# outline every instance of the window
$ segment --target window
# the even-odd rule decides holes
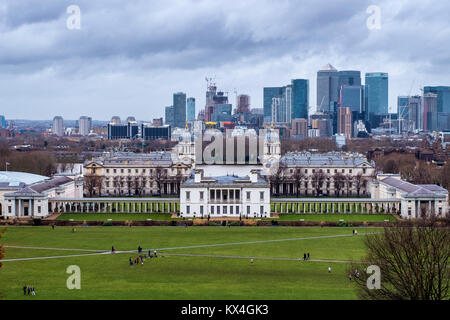
[[[128,169],[128,173],[131,173],[131,169]]]
[[[214,206],[211,206],[211,214],[214,214]]]
[[[315,173],[315,169],[312,169],[312,173]]]
[[[236,200],[239,200],[240,198],[240,190],[236,190],[235,192],[235,196]]]
[[[190,191],[186,191],[186,199],[189,200],[190,200]]]
[[[144,175],[146,173],[146,169],[144,169],[142,171]]]
[[[214,190],[210,190],[210,199],[213,200],[215,199],[215,191]]]
[[[366,174],[366,168],[363,168],[363,174]]]
[[[203,206],[200,206],[200,214],[203,215],[204,211]]]
[[[438,212],[440,213],[438,213],[440,217],[442,214],[442,207],[439,207],[439,211]]]
[[[204,198],[204,192],[202,191],[200,191],[200,200],[203,200]]]
[[[11,213],[12,211],[12,207],[10,206],[8,206],[8,213]]]
[[[249,192],[248,190],[246,194],[247,194],[247,200],[250,200],[251,194],[250,190]]]
[[[38,206],[37,208],[38,210],[39,215],[41,212],[41,206]]]
[[[106,173],[109,173],[109,169],[106,169]]]
[[[327,169],[327,173],[329,174],[330,173],[330,169]]]
[[[113,173],[117,173],[117,170],[115,169],[113,169]]]
[[[121,169],[121,173],[124,173],[124,169]]]
[[[247,214],[250,214],[250,206],[247,206]]]
[[[345,173],[345,169],[342,169],[342,173]]]
[[[233,206],[230,206],[230,214],[233,214]]]
[[[221,198],[221,191],[220,190],[216,190],[216,196],[217,200],[220,200]]]
[[[264,200],[264,191],[261,191],[260,194],[260,200]]]
[[[305,174],[309,173],[308,172],[307,168],[306,170],[305,168]]]
[[[336,170],[335,168],[334,173],[337,173],[337,169]]]
[[[186,206],[186,213],[189,214],[190,214],[190,206]]]
[[[410,217],[412,213],[411,208],[408,208],[408,214]]]
[[[220,206],[217,206],[217,214],[220,214]]]
[[[349,171],[350,175],[352,173],[352,169],[350,169]]]
[[[137,169],[135,169],[135,173],[138,173],[140,171]]]
[[[229,190],[229,196],[230,200],[233,200],[234,198],[234,190]]]
[[[262,216],[264,213],[264,206],[260,206],[260,215]]]
[[[223,214],[227,214],[227,206],[223,206]]]
[[[235,213],[236,211],[236,214],[239,214],[239,206],[236,206],[235,210],[236,209]]]

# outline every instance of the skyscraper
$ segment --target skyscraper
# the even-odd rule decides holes
[[[241,94],[242,95],[238,95],[237,98],[236,105],[237,103],[237,108],[236,112],[239,113],[250,113],[250,97],[249,95]]]
[[[287,118],[286,101],[283,97],[274,97],[272,100],[272,121],[276,123],[285,123],[287,122]]]
[[[79,133],[82,136],[87,136],[92,128],[92,118],[84,116],[81,116],[78,121]]]
[[[4,115],[0,115],[0,128],[5,128],[7,127],[7,123]]]
[[[424,94],[428,93],[432,93],[437,94],[437,112],[443,112],[450,113],[450,86],[425,86],[424,89]]]
[[[350,86],[343,85],[341,89],[340,98],[340,102],[341,100],[340,106],[346,107],[350,108],[352,112],[358,113],[358,114],[363,112],[363,87],[359,85],[360,86]]]
[[[263,89],[263,98],[264,118],[264,122],[269,123],[272,119],[272,104],[273,98],[279,98],[284,96],[285,92],[285,87],[266,87],[264,88]]]
[[[53,120],[53,133],[58,136],[63,136],[64,134],[64,125],[63,118],[60,116],[55,116]]]
[[[186,117],[187,121],[194,121],[195,119],[195,98],[191,97],[187,99],[187,112]]]
[[[178,92],[173,94],[173,98],[174,120],[174,127],[184,128],[186,124],[186,94],[181,92]]]
[[[165,107],[165,124],[168,125],[172,127],[174,127],[174,110],[173,106],[169,106]]]
[[[291,81],[292,93],[292,100],[291,119],[296,119],[301,118],[308,119],[309,103],[309,80],[305,79],[294,79]]]
[[[339,107],[338,110],[338,133],[343,134],[344,134],[347,139],[350,139],[352,136],[353,124],[352,113],[350,108],[348,107]]]
[[[365,85],[367,88],[367,102],[368,100],[367,110],[368,116],[373,115],[388,115],[388,73],[375,72],[377,73],[365,73]]]
[[[338,72],[338,92],[342,86],[342,85],[349,86],[361,86],[361,72],[356,70],[344,70]]]
[[[423,98],[423,130],[426,131],[432,131],[437,129],[438,127],[438,118],[437,105],[438,95],[430,92],[428,93],[424,93]]]
[[[317,112],[330,112],[330,102],[338,102],[338,85],[339,75],[337,70],[331,65],[327,64],[320,69],[317,73]]]

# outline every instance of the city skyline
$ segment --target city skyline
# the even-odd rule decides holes
[[[66,119],[77,119],[82,115],[106,121],[116,114],[124,119],[131,114],[144,122],[164,116],[164,108],[172,103],[173,93],[182,92],[196,99],[196,114],[205,107],[206,76],[213,77],[219,90],[227,92],[235,108],[235,92],[251,96],[251,108],[263,108],[263,88],[282,86],[294,79],[309,79],[310,112],[315,111],[317,71],[328,62],[339,70],[360,70],[362,78],[370,72],[384,72],[389,74],[389,111],[393,112],[397,104],[397,96],[419,94],[424,86],[450,86],[448,79],[449,66],[445,46],[450,38],[449,29],[442,29],[450,4],[413,1],[391,3],[382,0],[375,4],[381,8],[381,29],[371,31],[366,25],[370,1],[337,1],[331,4],[306,1],[281,2],[274,11],[274,4],[249,1],[230,6],[219,16],[215,10],[221,3],[191,2],[155,2],[151,4],[135,1],[125,8],[117,1],[108,2],[108,11],[101,11],[105,3],[100,2],[77,1],[81,11],[81,30],[69,30],[66,26],[68,1],[51,1],[44,7],[34,7],[27,1],[5,1],[0,8],[0,37],[2,44],[0,59],[0,104],[7,119],[51,120],[57,114]],[[443,48],[434,52],[426,49],[439,46]],[[427,43],[407,51],[415,43]],[[170,28],[163,28],[169,20],[173,22]],[[421,26],[421,22],[427,22],[426,27]]]

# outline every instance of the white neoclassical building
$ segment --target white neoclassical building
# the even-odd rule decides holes
[[[49,214],[48,205],[48,201],[51,199],[65,198],[80,199],[83,197],[83,181],[80,179],[74,179],[64,176],[55,176],[50,178],[43,176],[20,172],[0,172],[0,216],[5,218],[45,217]]]
[[[194,177],[187,180],[181,185],[180,206],[180,215],[183,217],[212,217],[228,217],[245,218],[270,217],[270,188],[269,184],[263,176],[261,176],[257,170],[252,170],[249,176],[243,177],[233,176],[203,177],[203,170],[197,169],[194,173]]]
[[[372,181],[371,186],[371,195],[372,199],[401,199],[401,210],[400,214],[402,218],[411,219],[427,216],[445,217],[448,211],[448,192],[446,189],[436,185],[416,185],[402,180],[399,174],[378,174],[377,179]]]

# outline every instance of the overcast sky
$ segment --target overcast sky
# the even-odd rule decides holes
[[[125,118],[130,115],[145,121],[164,116],[164,107],[172,104],[172,93],[181,91],[196,98],[196,112],[205,105],[206,76],[215,78],[219,89],[229,93],[231,103],[235,104],[235,92],[251,95],[251,107],[262,107],[263,87],[287,85],[293,77],[310,79],[310,106],[316,108],[316,72],[328,62],[339,70],[360,70],[363,78],[365,72],[389,72],[389,109],[394,110],[397,95],[418,94],[424,85],[450,85],[450,25],[448,21],[450,6],[449,1],[415,0],[370,0],[297,0],[238,0],[67,0],[0,0],[0,113],[11,119],[52,119],[56,114],[68,119],[76,119],[83,114],[99,120],[108,120],[115,115]],[[78,5],[81,11],[81,28],[71,30],[66,26],[71,14],[66,12],[69,5]],[[381,29],[371,29],[366,26],[371,15],[365,11],[371,5],[377,5],[381,10]]]

